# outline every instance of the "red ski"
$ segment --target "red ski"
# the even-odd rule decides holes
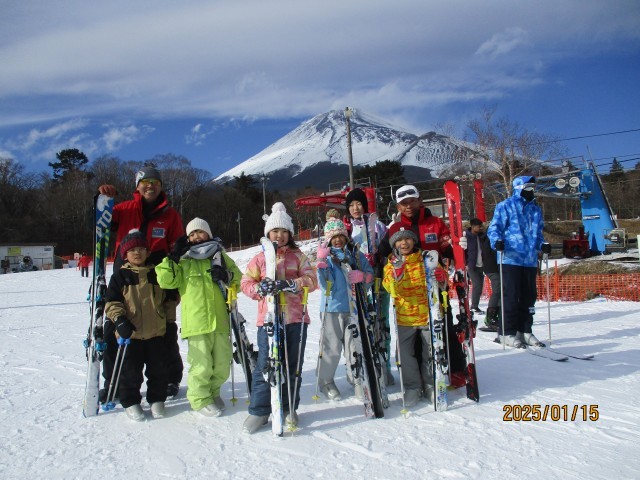
[[[465,374],[467,398],[479,402],[479,392],[475,364],[475,355],[473,342],[476,332],[477,322],[473,320],[473,315],[470,310],[468,298],[468,282],[465,265],[464,251],[458,242],[463,235],[461,211],[461,196],[459,185],[454,181],[447,181],[444,186],[445,195],[447,204],[454,256],[455,271],[453,282],[459,302],[459,309],[457,329],[457,335],[465,354],[466,363]]]

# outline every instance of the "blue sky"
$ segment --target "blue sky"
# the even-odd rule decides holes
[[[376,114],[419,135],[441,124],[451,124],[457,137],[464,136],[466,123],[488,106],[527,129],[566,138],[640,129],[640,3],[636,0],[475,1],[375,0],[326,1],[284,0],[257,1],[154,0],[95,2],[80,1],[0,0],[0,142],[0,155],[22,162],[29,170],[44,171],[63,148],[81,148],[91,159],[108,154],[127,160],[144,160],[165,152],[184,156],[216,176],[259,152],[315,114],[348,106]],[[597,158],[634,158],[640,156],[640,131],[565,142],[571,154]]]

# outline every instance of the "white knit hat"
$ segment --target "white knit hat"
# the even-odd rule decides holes
[[[294,228],[291,217],[287,214],[285,205],[281,202],[277,202],[272,207],[272,212],[266,221],[264,231],[265,238],[272,229],[281,228],[288,230],[292,236],[294,233]]]
[[[196,217],[187,224],[186,228],[186,232],[187,236],[191,233],[196,230],[201,230],[207,233],[210,239],[214,239],[212,233],[208,223],[204,220],[200,218]]]

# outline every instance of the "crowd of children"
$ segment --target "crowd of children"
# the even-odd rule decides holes
[[[282,405],[287,425],[298,425],[301,379],[308,326],[311,320],[304,304],[305,293],[321,288],[320,315],[321,331],[315,387],[330,401],[339,401],[343,396],[336,383],[336,373],[342,358],[346,367],[346,379],[356,398],[363,399],[363,387],[355,365],[353,328],[350,324],[357,283],[365,289],[380,332],[387,332],[380,344],[385,368],[384,383],[394,384],[390,361],[393,351],[398,359],[404,406],[414,406],[422,399],[433,402],[433,359],[429,321],[430,313],[423,254],[427,250],[437,250],[440,262],[434,273],[444,301],[449,282],[444,260],[452,257],[448,227],[421,204],[416,187],[407,184],[396,192],[398,214],[389,228],[369,214],[367,197],[361,189],[352,189],[346,197],[347,212],[343,221],[337,211],[329,211],[324,229],[324,242],[317,247],[315,267],[295,243],[293,222],[282,202],[274,204],[264,226],[264,236],[274,243],[276,258],[275,275],[268,273],[266,256],[262,251],[252,258],[243,274],[226,252],[206,221],[196,217],[188,223],[184,235],[176,239],[169,254],[155,265],[151,260],[147,237],[138,230],[131,230],[118,244],[123,265],[111,277],[107,294],[106,314],[119,340],[118,392],[111,384],[109,391],[118,396],[127,416],[136,421],[144,420],[140,391],[145,373],[147,380],[146,398],[153,418],[163,418],[167,394],[169,353],[164,337],[169,324],[175,324],[176,296],[170,293],[177,291],[181,307],[181,337],[187,340],[189,366],[186,395],[192,410],[208,417],[220,416],[226,407],[219,391],[230,375],[232,353],[229,312],[226,297],[228,289],[239,290],[257,302],[257,363],[252,373],[248,414],[242,426],[244,432],[252,434],[268,423],[271,412],[270,384],[264,373],[269,370],[269,324],[264,324],[268,311],[267,297],[281,294],[284,345],[288,360],[283,368]],[[450,307],[442,301],[450,336],[446,339],[452,387],[464,385],[464,355],[456,338]],[[492,242],[502,248],[497,226],[491,230]],[[396,346],[390,346],[390,322],[396,327]],[[524,330],[530,343],[536,341],[526,324]],[[389,299],[393,301],[394,322],[389,319]]]

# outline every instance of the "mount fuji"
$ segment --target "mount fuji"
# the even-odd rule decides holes
[[[213,182],[222,183],[242,174],[254,176],[268,175],[270,188],[285,190],[308,187],[325,189],[328,184],[348,180],[348,149],[346,119],[342,110],[332,110],[305,121],[292,131],[256,155],[218,176]],[[424,180],[436,176],[456,163],[463,162],[476,152],[463,142],[434,132],[416,135],[373,115],[353,109],[350,121],[353,163],[354,167],[369,165],[385,160],[400,161],[405,170],[405,178],[410,181]]]

